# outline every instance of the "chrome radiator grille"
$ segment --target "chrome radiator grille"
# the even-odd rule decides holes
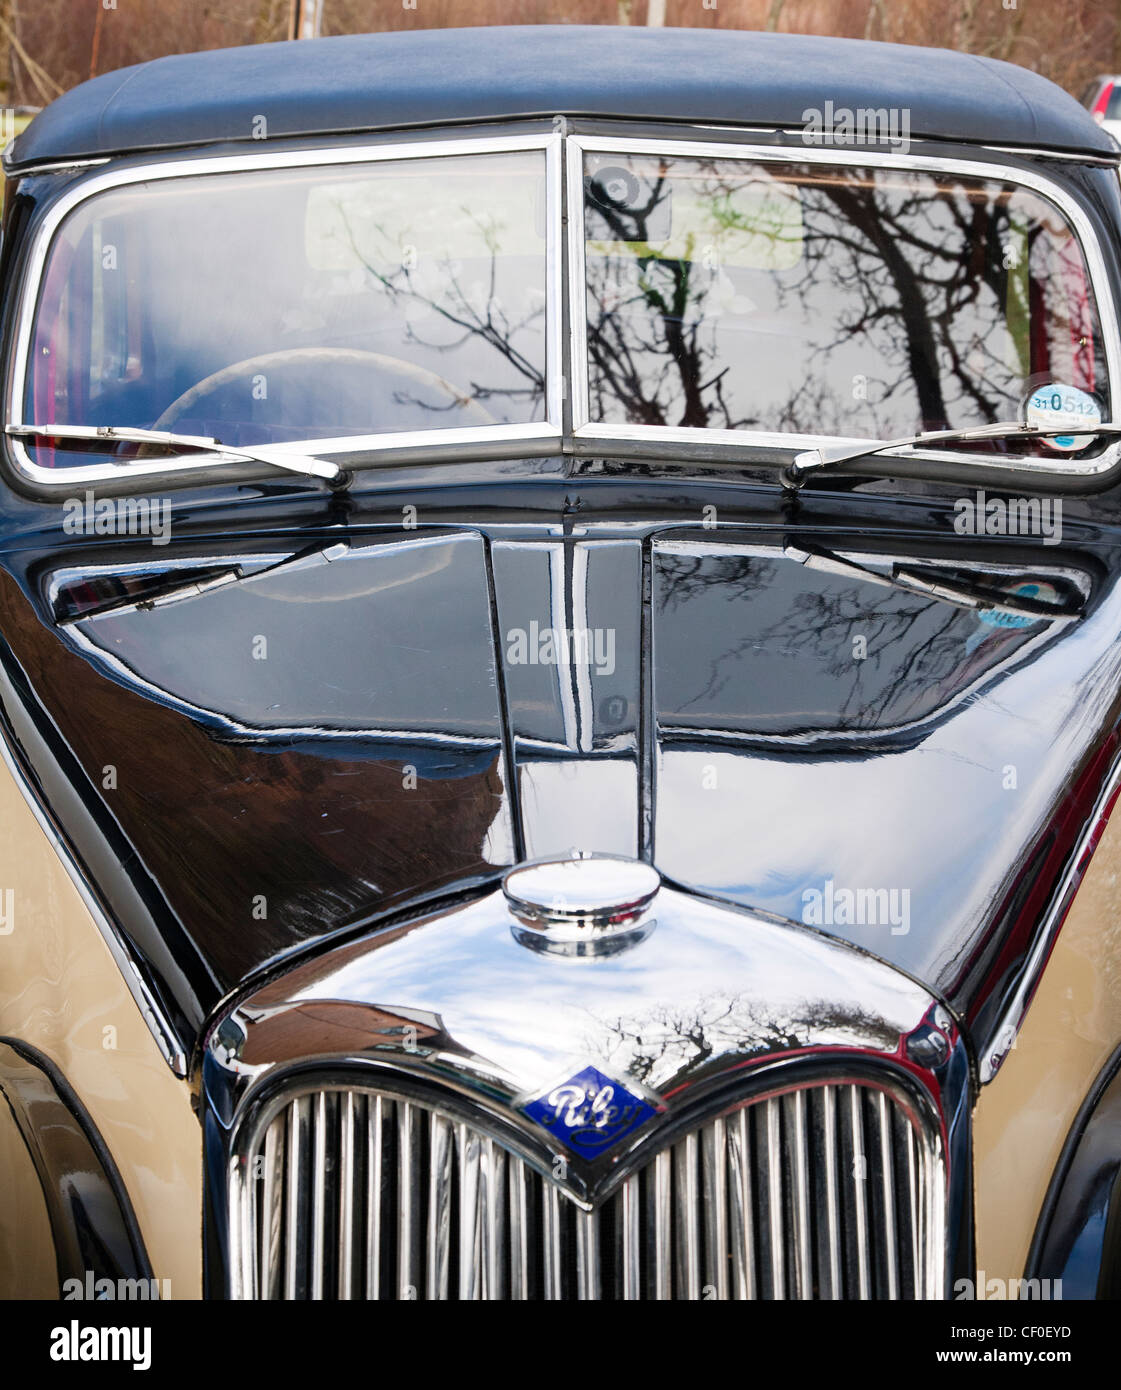
[[[245,1161],[248,1179],[233,1212],[242,1245],[235,1264],[243,1297],[302,1299],[605,1299],[940,1298],[941,1164],[900,1106],[884,1090],[856,1084],[817,1084],[753,1102],[698,1127],[633,1175],[596,1212],[584,1213],[556,1186],[478,1130],[419,1103],[361,1089],[326,1089],[293,1099],[275,1116]]]

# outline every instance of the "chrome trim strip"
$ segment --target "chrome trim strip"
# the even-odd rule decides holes
[[[0,758],[61,863],[102,937],[129,991],[164,1058],[175,1075],[184,1079],[187,1074],[187,1060],[185,1048],[175,1029],[147,984],[131,949],[94,896],[82,870],[17,763],[4,731],[0,729]]]
[[[1071,196],[1042,174],[995,162],[807,147],[792,152],[789,146],[714,143],[665,139],[624,139],[582,135],[567,137],[569,272],[571,286],[585,286],[583,159],[586,152],[747,160],[763,163],[803,162],[845,167],[871,167],[953,174],[1001,180],[1030,190],[1052,202],[1065,215],[1078,236],[1083,249],[1101,322],[1111,394],[1111,418],[1121,418],[1121,331],[1101,249],[1088,216]],[[858,438],[657,426],[615,425],[591,422],[587,362],[587,294],[569,294],[571,360],[568,367],[573,405],[573,437],[612,445],[636,440],[699,445],[724,444],[773,449],[810,449],[830,445],[872,445],[878,441]],[[1060,460],[1004,459],[994,466],[993,457],[957,451],[894,451],[880,457],[915,459],[1055,477],[1095,477],[1110,470],[1121,457],[1120,441],[1087,465],[1065,464]]]
[[[136,183],[235,172],[318,167],[541,150],[545,155],[546,203],[546,421],[525,425],[478,426],[452,430],[408,431],[288,442],[270,446],[283,453],[351,453],[375,450],[390,457],[420,448],[432,454],[493,444],[556,442],[561,438],[563,382],[562,273],[560,262],[561,135],[541,133],[529,135],[320,148],[307,150],[192,158],[123,167],[90,177],[64,192],[46,213],[38,229],[19,291],[19,311],[7,384],[6,427],[26,425],[24,402],[28,363],[38,296],[50,245],[62,221],[80,204],[102,192]],[[169,479],[182,472],[230,468],[229,461],[202,457],[52,469],[34,463],[23,441],[8,439],[19,473],[40,486],[58,493],[85,484],[134,478]]]
[[[991,1040],[980,1055],[978,1063],[980,1083],[985,1085],[994,1078],[1015,1042],[1064,919],[1072,903],[1084,870],[1087,854],[1098,833],[1110,801],[1121,786],[1121,757],[1113,766],[1073,852],[1070,863],[1039,929],[1016,990],[994,1026]]]
[[[104,156],[75,159],[68,159],[23,166],[10,164],[8,158],[9,145],[0,158],[0,164],[6,177],[20,179],[46,174],[75,171],[83,169],[104,166],[111,161],[112,156]]]

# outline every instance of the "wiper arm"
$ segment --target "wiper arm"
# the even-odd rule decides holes
[[[925,431],[909,436],[867,445],[848,445],[828,446],[800,453],[780,474],[784,486],[797,490],[810,475],[833,470],[843,464],[898,449],[920,447],[927,444],[967,442],[986,439],[1037,438],[1083,435],[1100,437],[1121,435],[1121,423],[1082,423],[1069,416],[1062,425],[1038,426],[1022,421],[1011,421],[955,430]]]
[[[258,569],[248,571],[238,564],[209,572],[203,577],[162,583],[139,595],[110,598],[107,602],[56,618],[56,626],[65,627],[109,615],[116,616],[142,611],[151,611],[188,599],[192,599],[219,588],[273,575],[279,572],[333,563],[350,553],[350,541],[335,541],[295,553]]]
[[[975,585],[947,576],[934,580],[899,562],[891,562],[891,573],[886,573],[870,568],[822,546],[802,546],[786,542],[783,547],[783,555],[809,569],[861,580],[925,597],[935,598],[954,606],[976,611],[990,611],[1008,616],[1065,623],[1081,615],[1084,603],[1052,604],[1019,594],[997,594],[983,585]]]
[[[258,462],[290,472],[315,476],[334,483],[345,480],[345,473],[337,464],[311,456],[293,454],[265,446],[230,446],[213,437],[194,436],[164,431],[130,427],[63,425],[10,425],[5,426],[5,433],[16,437],[55,438],[63,440],[159,444],[169,448],[188,448],[227,458],[231,461],[247,461]]]

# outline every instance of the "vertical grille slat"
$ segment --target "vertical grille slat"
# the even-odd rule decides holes
[[[426,1289],[428,1300],[447,1299],[449,1290],[451,1239],[452,1169],[453,1160],[452,1125],[448,1120],[433,1111],[429,1117],[429,1164]]]
[[[292,1102],[288,1109],[285,1188],[285,1299],[292,1300],[306,1297],[304,1247],[306,1229],[302,1188],[307,1180],[308,1158],[306,1150],[310,1101],[306,1098]]]
[[[793,1229],[790,1243],[792,1252],[792,1293],[797,1299],[807,1300],[813,1297],[813,1278],[810,1244],[809,1156],[807,1150],[806,1111],[806,1092],[799,1090],[784,1098],[785,1134],[784,1171],[790,1174]]]
[[[380,1094],[367,1097],[366,1166],[367,1181],[366,1204],[366,1296],[370,1301],[380,1299],[382,1293],[381,1280],[381,1255],[383,1235],[382,1213],[384,1118],[385,1108],[390,1104]]]
[[[849,1129],[849,1153],[851,1160],[848,1183],[851,1189],[853,1219],[846,1232],[851,1240],[856,1266],[856,1296],[864,1301],[870,1297],[870,1274],[868,1260],[868,1225],[867,1194],[868,1164],[863,1123],[862,1091],[860,1087],[853,1085],[846,1088]]]
[[[528,1300],[530,1296],[529,1265],[529,1183],[527,1169],[520,1159],[512,1156],[509,1161],[510,1177],[509,1186],[510,1242],[509,1246],[510,1262],[510,1298],[518,1300]]]
[[[344,1092],[340,1100],[340,1155],[338,1197],[338,1235],[337,1240],[338,1278],[338,1296],[341,1301],[353,1298],[354,1260],[356,1249],[354,1218],[356,1191],[355,1114],[357,1101],[353,1092]]]
[[[705,1225],[705,1258],[704,1285],[721,1302],[729,1297],[729,1247],[728,1240],[727,1179],[728,1153],[725,1120],[717,1119],[702,1130],[703,1202]]]
[[[782,1165],[781,1113],[780,1100],[771,1098],[762,1103],[762,1121],[764,1128],[764,1145],[766,1172],[766,1205],[768,1216],[767,1228],[770,1278],[769,1297],[774,1300],[786,1299],[786,1238]]]
[[[874,1101],[880,1153],[880,1197],[883,1226],[883,1235],[879,1243],[884,1253],[884,1270],[886,1286],[886,1297],[891,1300],[899,1300],[899,1281],[893,1162],[893,1147],[891,1129],[891,1118],[886,1097],[882,1092],[877,1094]]]
[[[591,1300],[923,1298],[941,1296],[928,1282],[939,1275],[941,1256],[932,1259],[929,1241],[940,1238],[942,1165],[929,1137],[890,1092],[867,1082],[814,1082],[748,1101],[674,1138],[589,1212],[578,1206],[557,1183],[484,1131],[430,1103],[355,1087],[328,1087],[286,1100],[243,1161],[251,1180],[231,1231],[245,1244],[234,1266],[244,1272],[245,1296],[292,1299]]]
[[[673,1208],[672,1153],[667,1150],[657,1156],[654,1161],[653,1225],[654,1229],[653,1249],[654,1253],[654,1299],[659,1300],[672,1299],[673,1278],[672,1255],[672,1212]]]
[[[617,1200],[620,1228],[621,1296],[623,1300],[637,1300],[642,1298],[642,1260],[641,1179],[636,1175],[631,1177],[624,1183]]]
[[[700,1237],[697,1161],[697,1135],[689,1134],[674,1147],[674,1166],[673,1177],[676,1189],[676,1199],[673,1205],[678,1297],[697,1301],[701,1296]]]
[[[841,1276],[841,1205],[838,1166],[838,1122],[836,1089],[832,1087],[820,1088],[822,1119],[820,1130],[822,1154],[821,1172],[823,1187],[823,1229],[824,1251],[822,1266],[824,1288],[820,1297],[835,1300],[845,1297]]]
[[[542,1220],[543,1296],[545,1300],[559,1300],[563,1298],[563,1258],[561,1228],[561,1198],[559,1190],[551,1182],[543,1185],[541,1194]]]
[[[752,1300],[757,1297],[751,1151],[750,1142],[749,1111],[745,1108],[740,1110],[725,1123],[728,1142],[728,1175],[731,1221],[733,1295],[736,1300]]]

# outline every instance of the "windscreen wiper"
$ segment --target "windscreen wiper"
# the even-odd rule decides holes
[[[216,589],[274,575],[279,572],[332,563],[350,554],[350,542],[343,540],[330,542],[297,552],[255,569],[248,570],[236,562],[220,569],[211,568],[203,575],[178,580],[171,574],[141,594],[110,597],[107,601],[65,615],[56,615],[56,626],[65,627],[110,615],[117,617],[134,612],[151,611],[188,599],[193,599]]]
[[[232,462],[247,461],[258,462],[290,472],[315,476],[337,485],[345,483],[346,475],[337,464],[311,456],[289,453],[266,446],[230,446],[213,437],[194,436],[164,431],[130,427],[63,425],[20,425],[8,424],[4,430],[10,436],[95,442],[148,443],[160,445],[170,449],[187,448],[222,457]]]
[[[898,449],[922,447],[927,444],[968,442],[987,439],[1038,438],[1087,435],[1096,437],[1121,435],[1121,423],[1079,423],[1076,417],[1067,417],[1062,425],[1040,426],[1021,421],[1011,421],[955,430],[925,431],[909,436],[871,444],[826,446],[802,452],[780,473],[784,487],[797,490],[811,476],[835,469],[844,464]]]
[[[917,565],[885,560],[890,566],[890,572],[877,570],[820,545],[813,544],[799,545],[788,542],[783,545],[783,555],[809,569],[864,581],[943,601],[954,606],[975,611],[987,611],[1013,618],[1066,622],[1081,616],[1085,599],[1053,603],[1037,599],[1025,594],[1003,594],[990,587],[947,575],[932,579],[922,572],[921,560]]]

